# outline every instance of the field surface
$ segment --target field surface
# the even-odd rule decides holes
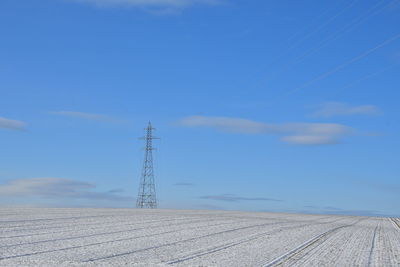
[[[400,266],[400,220],[387,218],[265,213],[256,213],[217,211],[140,210],[132,209],[73,209],[37,208],[29,209],[1,208],[0,213],[0,266],[131,266],[135,264],[143,266],[312,266]]]

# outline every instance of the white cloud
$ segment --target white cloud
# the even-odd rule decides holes
[[[317,117],[331,117],[335,116],[354,115],[377,115],[381,113],[379,109],[376,106],[372,105],[366,105],[352,106],[344,103],[336,102],[329,102],[320,106],[319,110],[316,111],[313,115]]]
[[[223,131],[241,133],[251,133],[256,134],[265,132],[268,125],[262,123],[244,119],[239,118],[219,117],[194,116],[193,116],[181,119],[179,123],[184,126],[197,127],[209,127],[218,129]]]
[[[89,113],[73,111],[58,111],[54,112],[50,112],[50,114],[59,115],[68,117],[72,117],[89,120],[103,122],[114,123],[118,123],[122,122],[122,120],[109,116],[106,115]]]
[[[307,145],[322,145],[339,143],[341,138],[352,133],[353,129],[345,125],[333,123],[295,123],[273,124],[258,122],[240,118],[218,117],[192,116],[181,119],[178,123],[182,126],[191,127],[208,127],[227,132],[251,134],[268,134],[281,136],[281,141],[292,144]]]
[[[99,200],[122,201],[131,201],[131,198],[118,195],[113,192],[99,192],[89,191],[97,187],[94,184],[59,178],[32,178],[30,179],[18,179],[12,180],[0,186],[0,196],[5,197],[30,197],[53,198],[61,198],[84,199]]]
[[[196,5],[215,5],[221,3],[221,0],[65,0],[72,2],[79,2],[91,4],[102,7],[133,7],[146,8],[157,9],[162,10],[181,9]]]
[[[17,130],[21,131],[25,129],[25,123],[21,121],[13,120],[0,117],[0,128],[2,128],[12,130]]]
[[[294,136],[285,136],[281,138],[281,140],[288,143],[306,145],[319,145],[334,144],[338,143],[338,142],[337,138],[331,136],[311,135],[296,135]]]

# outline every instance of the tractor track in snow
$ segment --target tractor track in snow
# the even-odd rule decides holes
[[[222,221],[217,219],[215,220],[210,220],[204,219],[202,220],[185,222],[181,223],[165,225],[158,225],[149,227],[145,227],[130,229],[121,230],[110,232],[105,232],[79,236],[63,238],[55,239],[51,239],[32,242],[18,244],[10,245],[0,246],[0,248],[7,248],[23,246],[30,245],[34,245],[38,244],[54,242],[70,240],[74,240],[84,238],[96,237],[101,236],[133,232],[143,230],[162,228],[165,227],[178,226],[182,225],[195,223],[199,222],[203,222]]]
[[[318,242],[322,243],[327,240],[324,238],[329,238],[330,235],[336,232],[341,229],[353,226],[354,225],[365,219],[363,218],[354,223],[333,228],[317,235],[308,240],[295,248],[286,253],[283,254],[270,261],[266,264],[263,264],[262,267],[268,267],[279,266],[283,264],[294,257],[302,252],[306,249],[313,245],[318,243]],[[295,260],[298,261],[299,259]]]
[[[104,228],[108,225],[118,226],[129,226],[147,224],[162,222],[175,221],[180,221],[189,220],[193,219],[189,222],[204,221],[204,219],[192,220],[194,219],[192,218],[187,218],[183,219],[175,219],[157,220],[143,221],[135,223],[129,222],[131,223],[116,224],[117,222],[98,223],[84,224],[79,225],[79,227],[91,226],[93,225],[97,227],[90,227],[90,230],[96,229],[100,229]],[[8,236],[0,237],[0,239],[15,238],[24,237],[28,237],[41,235],[54,234],[72,232],[76,232],[82,230],[87,230],[84,228],[80,229],[72,229],[60,231],[47,232],[41,233],[28,234],[20,235]],[[71,224],[67,226],[53,227],[56,228],[67,228],[67,227],[71,228]],[[36,229],[34,230],[50,229],[45,227],[44,228]]]
[[[93,246],[103,245],[104,244],[117,242],[126,241],[142,238],[157,236],[165,234],[169,234],[179,232],[179,231],[197,229],[205,227],[218,226],[228,224],[232,224],[232,222],[228,222],[230,223],[220,223],[211,225],[207,225],[191,227],[177,230],[166,231],[164,232],[146,235],[138,236],[127,238],[116,239],[107,241],[93,243],[82,245],[63,248],[51,250],[41,251],[10,256],[0,257],[0,262],[1,260],[31,256],[38,255],[48,253],[63,251],[72,249],[85,248]],[[232,230],[237,230],[242,228],[236,228],[238,229],[234,229]],[[87,262],[92,261],[94,260],[87,260]]]
[[[196,252],[186,256],[173,259],[168,261],[167,264],[171,265],[175,264],[194,259],[200,257],[212,254],[222,250],[228,249],[235,246],[250,242],[263,237],[280,232],[287,230],[289,230],[299,228],[306,226],[307,226],[305,223],[304,225],[300,225],[285,227],[277,229],[272,230],[258,234],[252,235],[252,237],[245,238],[238,241],[230,242],[217,246],[215,246],[207,248],[197,251]]]
[[[51,221],[64,220],[85,219],[90,218],[106,217],[110,217],[107,215],[93,215],[91,216],[78,216],[70,217],[52,218],[33,219],[27,220],[16,220],[4,221],[0,221],[0,224],[13,223],[35,222]],[[0,228],[8,228],[11,226],[1,226]]]
[[[390,220],[396,229],[400,231],[400,219],[394,218],[390,218]]]
[[[0,258],[0,266],[125,266],[136,264],[143,266],[231,266],[330,266],[337,263],[341,266],[397,266],[400,262],[400,220],[396,218],[387,218],[323,215],[288,214],[278,213],[222,211],[148,210],[122,209],[92,209],[88,208],[70,209],[23,209],[13,208],[14,213],[7,209],[0,209]]]
[[[236,231],[253,228],[279,224],[286,223],[288,222],[273,222],[275,223],[258,224],[256,225],[246,226],[238,228],[226,230],[215,233],[205,235],[198,237],[191,238],[187,239],[159,245],[154,246],[127,252],[116,254],[111,255],[97,258],[89,259],[82,262],[92,262],[102,260],[129,255],[159,248],[176,245],[182,243],[199,240],[205,238],[218,235]],[[219,248],[213,249],[213,251],[210,251],[206,254],[209,254],[231,247],[238,245],[245,242],[245,241],[235,244],[223,245]],[[314,225],[333,223],[345,219],[343,218],[332,221],[313,224]],[[301,225],[293,226],[295,228],[300,228],[305,226],[309,224],[305,224]],[[281,229],[276,229],[273,231],[278,231]]]
[[[71,224],[60,226],[54,226],[50,227],[46,226],[38,228],[23,229],[29,231],[34,231],[48,229],[55,229],[70,228],[74,226],[84,227],[89,226],[98,226],[89,228],[92,229],[100,229],[109,224],[115,225],[116,221],[111,221],[109,222],[79,224],[71,225]],[[20,235],[6,236],[0,236],[0,239],[15,238],[37,236],[42,235],[53,234],[64,233],[82,230],[86,230],[83,228],[81,229],[74,229],[59,231],[48,232],[38,233],[33,233]],[[140,221],[135,223],[131,223],[118,224],[117,226],[139,225],[144,224],[160,222],[177,221],[189,220],[198,217],[193,217],[177,218],[171,219],[167,217],[168,219],[151,220],[145,221]],[[248,218],[244,219],[243,217],[225,216],[220,216],[222,217],[215,216],[215,218],[223,219],[224,218],[232,219],[232,218],[236,219],[240,219],[243,221],[249,220]],[[284,221],[285,222],[297,222],[301,223],[308,222],[314,222],[325,219],[323,218],[313,220],[298,221],[292,220],[293,221],[284,220],[280,220],[280,222]],[[1,234],[11,232],[15,232],[15,230],[11,230],[7,231],[2,231]],[[257,217],[256,219],[262,220],[267,218]],[[277,221],[277,219],[267,219],[269,221]],[[17,226],[12,227],[24,227],[21,225]]]
[[[369,254],[368,261],[368,265],[366,266],[372,266],[373,253],[375,248],[376,239],[376,235],[379,227],[380,227],[380,223],[377,223],[379,224],[375,227],[371,243],[371,248]]]
[[[51,223],[45,224],[41,223],[25,225],[24,224],[16,225],[4,226],[0,227],[0,229],[9,229],[11,230],[1,231],[3,233],[16,231],[20,230],[14,228],[23,228],[24,231],[35,230],[45,229],[49,229],[63,227],[65,227],[58,222],[53,222]],[[115,220],[106,221],[102,221],[102,223],[114,223],[119,221],[120,222],[121,220],[119,216],[119,218]],[[94,225],[99,223],[92,223],[80,224],[79,221],[72,222],[76,225]],[[127,218],[128,219],[124,221],[129,221],[129,219],[136,219],[136,218],[132,216],[126,216],[123,218]],[[190,219],[192,217],[186,217],[184,218],[180,218],[176,220]],[[115,217],[117,217],[116,216],[109,216],[104,216],[104,218],[111,217],[111,219]],[[68,226],[72,225],[67,223],[69,222],[64,222],[62,223]],[[86,219],[88,218],[83,217],[79,217],[75,219]],[[38,227],[36,226],[40,226],[40,228],[26,228],[29,227]],[[173,217],[171,217],[166,217],[165,219],[169,219]],[[160,221],[164,220],[164,219],[160,219],[156,221]],[[142,221],[145,222],[145,220]]]

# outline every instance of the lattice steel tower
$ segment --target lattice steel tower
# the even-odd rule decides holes
[[[140,183],[136,206],[138,208],[157,208],[157,204],[155,186],[153,165],[153,161],[152,152],[154,149],[152,145],[153,139],[160,139],[156,137],[153,137],[152,133],[154,129],[149,121],[146,131],[146,136],[141,138],[146,141],[145,154],[143,166]]]

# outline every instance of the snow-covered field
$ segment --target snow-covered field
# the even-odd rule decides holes
[[[135,263],[142,266],[339,266],[400,266],[400,219],[337,216],[213,211],[147,210],[125,209],[55,209],[34,208],[30,209],[2,208],[0,212],[0,266],[24,266],[28,265],[43,266],[130,266]]]

